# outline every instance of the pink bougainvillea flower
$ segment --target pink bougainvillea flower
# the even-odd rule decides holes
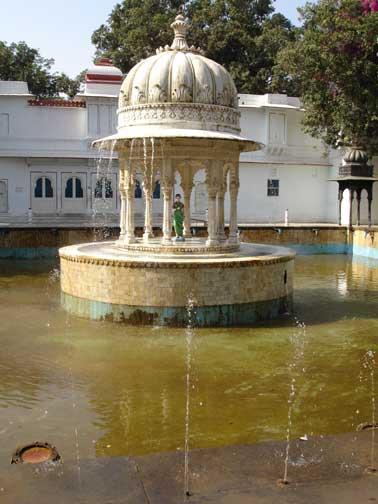
[[[361,5],[363,9],[363,12],[364,14],[368,14],[370,11],[370,0],[361,0]]]
[[[361,4],[363,11],[364,14],[368,14],[372,12],[378,12],[378,0],[361,0]]]
[[[370,6],[371,12],[378,12],[378,0],[371,0],[370,2]]]

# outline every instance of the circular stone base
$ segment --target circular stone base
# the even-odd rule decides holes
[[[221,250],[207,254],[202,252],[206,241],[196,240],[189,244],[189,239],[186,244],[190,251],[144,251],[127,251],[116,242],[102,242],[65,247],[60,249],[62,301],[66,309],[72,313],[89,319],[108,320],[133,324],[186,326],[190,321],[197,326],[228,326],[249,325],[261,320],[271,319],[291,309],[294,253],[286,248],[254,244],[243,244],[235,251]]]

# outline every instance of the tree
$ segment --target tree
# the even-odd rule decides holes
[[[4,42],[0,41],[0,79],[4,80],[27,81],[30,92],[38,97],[49,96],[57,96],[60,92],[67,93],[71,98],[76,94],[80,86],[81,75],[71,80],[66,74],[51,73],[51,69],[54,63],[53,59],[43,58],[37,49],[30,48],[25,42],[13,43],[8,45]]]
[[[76,78],[72,79],[64,73],[60,74],[56,74],[53,76],[55,89],[59,93],[63,93],[67,95],[71,98],[74,98],[79,91],[81,86],[85,79],[86,70],[83,70]]]
[[[261,35],[256,38],[256,59],[260,54],[260,66],[255,75],[255,80],[260,84],[258,88],[260,93],[271,92],[283,93],[292,96],[299,96],[300,92],[300,88],[297,81],[293,79],[288,80],[286,74],[276,75],[273,89],[273,82],[274,68],[277,62],[277,56],[284,47],[298,39],[302,32],[302,30],[293,26],[282,14],[277,13],[263,23]]]
[[[253,93],[264,93],[269,91],[272,78],[272,70],[278,50],[289,41],[295,40],[297,31],[283,15],[274,13],[273,0],[189,0],[185,2],[164,0],[147,0],[143,2],[136,0],[124,0],[115,6],[106,23],[93,33],[92,42],[96,45],[98,55],[102,54],[107,56],[126,73],[139,61],[154,53],[157,47],[164,46],[172,40],[171,24],[181,7],[185,15],[190,19],[191,27],[188,36],[188,43],[205,49],[208,57],[224,65],[231,73],[240,92]]]
[[[3,80],[19,80],[27,82],[32,93],[37,95],[48,94],[53,94],[52,82],[50,74],[50,70],[54,62],[52,59],[48,59],[42,58],[38,51],[27,46],[26,42],[12,43],[8,45],[4,42],[0,42],[0,78]]]
[[[303,124],[307,132],[335,148],[341,146],[356,146],[364,149],[371,155],[378,152],[378,41],[378,3],[374,0],[363,1],[357,0],[320,0],[316,3],[308,3],[300,11],[304,28],[303,35],[280,52],[276,69],[276,75],[286,75],[286,82],[296,81],[301,89],[301,96],[305,111]]]
[[[116,4],[111,13],[106,24],[101,25],[92,35],[92,42],[97,48],[97,56],[105,55],[110,57],[114,64],[126,73],[141,60],[153,54],[157,47],[166,45],[172,39],[172,31],[170,26],[181,6],[183,0],[146,0],[142,2],[138,0],[125,0],[121,3]]]

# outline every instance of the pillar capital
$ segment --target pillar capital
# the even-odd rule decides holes
[[[210,186],[211,187],[207,187],[208,197],[211,198],[216,198],[216,197],[218,193],[218,187],[214,187]]]
[[[194,185],[193,181],[187,182],[189,181],[183,182],[182,180],[181,185],[181,186],[184,192],[191,192],[194,186]]]
[[[128,171],[125,171],[125,175],[123,187],[124,187],[123,207],[124,219],[123,223],[124,225],[124,230],[121,231],[121,240],[126,244],[133,243],[137,240],[135,239],[134,218],[134,200],[135,180],[133,174]]]
[[[170,184],[166,182],[161,181],[161,189],[163,193],[163,196],[169,195],[173,190],[173,184]]]
[[[213,160],[209,167],[206,170],[206,182],[207,190],[209,195],[215,191],[215,195],[217,193],[221,185],[221,167],[219,161]]]
[[[118,152],[118,161],[119,169],[122,170],[126,169],[127,159],[127,153],[125,149],[120,149],[116,152]]]
[[[142,183],[142,187],[145,193],[149,191],[153,190],[154,178],[154,174],[151,168],[147,168],[147,170],[143,170]]]
[[[169,159],[164,159],[164,160],[161,172],[160,180],[162,189],[167,188],[173,188],[174,182],[174,173],[172,165],[172,161]]]

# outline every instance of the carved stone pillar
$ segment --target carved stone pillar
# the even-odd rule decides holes
[[[119,240],[123,241],[125,236],[126,230],[126,198],[125,183],[126,161],[125,154],[119,151],[119,162],[118,160],[119,168],[119,188],[121,200],[120,219],[120,233]]]
[[[338,208],[338,223],[341,227],[342,217],[342,205],[343,195],[343,191],[340,187],[339,189],[338,194],[338,199],[339,203]]]
[[[226,240],[226,236],[224,228],[224,205],[225,193],[223,190],[219,190],[217,196],[217,216],[218,220],[217,225],[218,238],[221,242],[222,241]]]
[[[230,201],[230,216],[229,235],[228,242],[234,244],[238,244],[239,242],[238,228],[237,215],[237,202],[239,187],[239,163],[234,163],[230,170],[230,181],[229,185]]]
[[[360,226],[361,220],[361,189],[359,189],[358,191],[357,189],[357,194],[356,198],[357,202],[357,225]]]
[[[351,188],[349,190],[349,205],[350,203],[349,210],[349,224],[348,222],[349,227],[352,227],[353,223],[353,204],[354,194],[354,190],[355,189]]]
[[[184,223],[183,238],[192,238],[190,226],[191,220],[191,195],[193,187],[193,179],[192,168],[188,162],[180,169],[181,181],[181,186],[183,190],[184,200]]]
[[[216,188],[208,188],[208,238],[206,242],[206,246],[219,245],[218,234],[217,219],[216,204],[217,192]]]
[[[210,166],[207,170],[207,175],[206,180],[208,196],[208,238],[206,242],[206,246],[219,245],[218,232],[217,209],[217,196],[220,186],[220,173],[219,171],[220,167],[219,162],[215,161],[212,161]]]
[[[123,241],[127,244],[133,243],[136,241],[135,237],[134,214],[134,205],[135,185],[135,181],[134,174],[130,165],[125,175],[125,182],[126,204],[126,212],[125,233]]]
[[[184,198],[184,227],[183,234],[184,238],[190,238],[192,237],[190,224],[191,222],[191,197],[192,187],[194,186],[185,186],[184,188],[183,186]]]
[[[172,238],[172,195],[174,183],[173,178],[173,172],[172,167],[171,160],[167,159],[164,160],[161,180],[161,184],[163,195],[164,202],[163,205],[163,238],[162,243],[165,245],[171,245],[172,243],[171,236]]]
[[[368,226],[371,227],[372,221],[372,207],[373,191],[372,184],[368,189]]]
[[[153,193],[151,179],[151,175],[149,171],[144,174],[143,184],[143,188],[145,200],[145,218],[143,240],[147,241],[153,237],[153,214],[152,199]]]
[[[226,240],[225,227],[224,204],[226,188],[227,188],[227,177],[228,169],[224,166],[222,172],[222,180],[217,196],[217,213],[218,221],[217,225],[218,231],[218,238],[221,242]]]
[[[126,192],[123,187],[122,189],[120,186],[121,209],[120,210],[120,234],[119,239],[122,241],[124,239],[126,231]]]

